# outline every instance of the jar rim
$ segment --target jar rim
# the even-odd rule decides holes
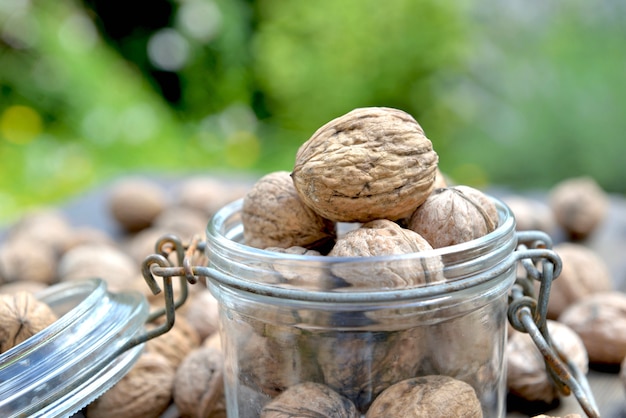
[[[297,261],[322,261],[326,263],[341,263],[367,260],[371,262],[378,262],[419,257],[437,257],[489,247],[495,242],[501,240],[503,236],[511,234],[515,229],[515,218],[509,207],[499,199],[488,196],[495,204],[499,215],[498,226],[492,231],[481,237],[465,242],[445,247],[404,254],[371,256],[367,257],[354,256],[354,257],[319,255],[306,255],[283,253],[252,247],[236,241],[221,232],[224,230],[229,217],[234,213],[241,210],[243,206],[243,199],[236,200],[224,206],[213,215],[206,227],[206,234],[212,244],[233,250],[247,256],[265,258],[269,260],[276,259],[287,259]]]
[[[257,294],[303,300],[331,302],[395,300],[431,296],[469,288],[493,279],[512,266],[514,259],[512,254],[517,244],[514,215],[505,203],[491,196],[487,196],[495,203],[499,217],[498,225],[495,230],[479,238],[463,243],[442,248],[407,254],[384,256],[360,257],[335,257],[311,255],[287,254],[251,247],[241,242],[243,238],[243,228],[240,217],[243,204],[243,198],[226,205],[216,212],[207,225],[207,241],[206,252],[209,259],[210,274],[219,284]],[[410,287],[381,289],[371,288],[365,289],[315,290],[292,288],[257,281],[252,277],[243,278],[230,272],[231,268],[246,273],[265,264],[280,263],[292,267],[309,266],[313,269],[315,265],[323,266],[356,263],[375,265],[379,263],[405,262],[441,257],[451,260],[455,279]]]

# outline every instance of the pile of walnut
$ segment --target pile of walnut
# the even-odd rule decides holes
[[[156,240],[166,234],[176,234],[185,241],[196,235],[203,236],[208,218],[222,205],[243,196],[246,244],[275,251],[344,256],[365,256],[407,253],[446,246],[480,237],[496,228],[498,220],[493,203],[475,188],[448,185],[438,168],[438,157],[418,123],[410,115],[394,109],[372,108],[355,110],[321,127],[299,150],[293,172],[274,172],[252,184],[201,177],[182,180],[173,191],[147,178],[124,178],[107,189],[107,204],[118,232],[74,225],[59,211],[49,210],[28,214],[11,226],[0,246],[0,294],[0,318],[3,322],[0,346],[2,352],[36,333],[55,320],[54,314],[30,302],[33,293],[57,282],[93,277],[105,279],[111,291],[141,290],[156,308],[162,300],[151,295],[139,271],[144,257],[153,253]],[[551,290],[550,327],[560,348],[585,370],[589,363],[618,364],[625,360],[622,377],[626,385],[626,296],[612,289],[610,273],[600,258],[584,244],[602,222],[608,205],[606,196],[590,178],[565,181],[551,191],[548,204],[515,195],[504,199],[516,215],[518,229],[538,229],[551,233],[559,226],[569,240],[555,248],[564,260],[564,271]],[[87,418],[102,416],[133,417],[226,417],[223,388],[223,361],[217,328],[217,302],[202,284],[191,286],[190,299],[181,307],[173,330],[148,343],[145,351],[127,376],[83,412]],[[427,416],[446,407],[449,416],[457,415],[460,407],[467,416],[480,416],[480,407],[470,385],[441,375],[403,380],[385,389],[369,407],[368,417],[388,416],[389,407],[399,416]],[[508,345],[509,390],[523,399],[550,402],[557,397],[533,348],[522,334],[511,332]],[[325,385],[304,384],[290,387],[266,406],[263,417],[287,417],[322,408],[330,416],[359,416],[351,402]],[[411,283],[397,283],[390,277],[388,286],[420,285],[427,275],[417,274]],[[348,232],[339,235],[335,227],[338,222],[356,225]],[[361,285],[358,278],[344,278],[352,286]],[[401,392],[405,402],[395,402]],[[390,134],[398,140],[385,141]],[[449,398],[450,387],[457,396]]]
[[[145,177],[122,178],[103,189],[103,216],[110,220],[111,228],[75,225],[66,213],[54,208],[44,209],[26,214],[6,230],[0,249],[0,353],[40,331],[57,319],[53,311],[33,297],[37,291],[56,283],[95,277],[103,278],[112,292],[135,290],[144,292],[153,309],[163,306],[163,295],[153,296],[141,275],[140,265],[146,256],[154,253],[157,240],[167,234],[177,235],[186,243],[195,235],[203,236],[209,218],[221,206],[243,196],[251,188],[249,179],[235,180],[206,175],[181,179],[170,185],[167,180]],[[150,417],[226,417],[222,377],[223,361],[218,332],[217,302],[202,282],[190,287],[189,299],[178,311],[174,328],[162,336],[150,341],[132,370],[116,385],[82,412],[87,418],[115,416],[119,418]],[[174,289],[178,293],[178,281],[174,281]],[[205,260],[196,260],[195,264],[200,264]]]

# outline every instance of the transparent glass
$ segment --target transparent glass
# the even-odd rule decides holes
[[[107,390],[127,373],[140,355],[143,345],[138,345],[120,354],[119,350],[127,341],[144,331],[144,325],[148,315],[148,305],[145,297],[138,292],[112,293],[107,291],[106,283],[98,278],[83,281],[66,282],[52,286],[37,294],[38,299],[47,303],[59,317],[57,321],[25,341],[0,355],[0,414],[3,418],[16,417],[66,417],[80,410]]]
[[[504,347],[506,338],[508,293],[515,280],[514,252],[517,242],[513,215],[505,205],[495,199],[499,213],[499,225],[495,231],[477,240],[436,250],[397,256],[351,258],[282,254],[245,246],[241,221],[241,200],[225,206],[211,220],[207,228],[207,253],[211,269],[217,272],[209,287],[220,303],[221,332],[225,357],[225,390],[229,417],[259,417],[265,404],[292,385],[307,381],[323,383],[351,400],[363,415],[379,393],[391,385],[408,378],[437,374],[454,377],[470,384],[476,391],[485,417],[503,417],[505,413],[505,370]]]

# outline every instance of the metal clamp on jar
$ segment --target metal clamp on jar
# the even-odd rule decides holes
[[[305,382],[316,382],[350,400],[361,414],[365,414],[378,395],[388,387],[403,380],[421,376],[446,375],[468,384],[474,389],[484,417],[503,417],[506,412],[505,350],[507,317],[514,328],[529,334],[544,357],[549,375],[564,395],[573,394],[589,417],[600,417],[585,376],[559,352],[552,342],[546,326],[546,313],[551,284],[561,271],[561,259],[551,250],[552,240],[542,232],[515,232],[515,219],[507,206],[496,200],[500,222],[494,232],[473,241],[435,250],[401,256],[351,257],[303,256],[261,250],[244,245],[240,200],[223,207],[209,222],[206,243],[196,238],[186,247],[174,236],[166,236],[157,243],[157,253],[146,258],[142,273],[155,295],[160,289],[154,276],[163,278],[166,308],[154,315],[166,314],[167,322],[140,339],[150,338],[168,331],[174,323],[175,309],[183,303],[187,295],[186,285],[205,277],[209,288],[220,304],[220,327],[225,359],[225,391],[228,417],[257,417],[278,394]],[[402,271],[421,269],[426,265],[440,265],[443,280],[409,288],[365,289],[336,286],[344,270],[377,274],[402,267]],[[208,266],[193,266],[190,260],[196,251],[204,252],[209,258]],[[180,278],[182,292],[176,301],[172,289],[172,278]],[[178,266],[168,261],[171,252],[177,253]],[[525,277],[516,277],[519,264],[525,268]],[[533,281],[540,282],[539,293],[535,298]]]

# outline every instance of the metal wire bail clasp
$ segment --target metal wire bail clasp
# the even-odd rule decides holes
[[[518,240],[518,246],[514,256],[521,264],[525,271],[525,276],[518,277],[510,293],[508,315],[511,325],[518,331],[528,333],[543,356],[548,374],[560,392],[565,395],[573,394],[588,417],[599,418],[600,414],[585,376],[575,364],[569,360],[552,342],[547,327],[547,308],[552,281],[557,278],[561,271],[562,265],[560,258],[552,249],[552,241],[546,233],[536,231],[517,232]],[[533,280],[540,282],[539,292],[536,298]]]

